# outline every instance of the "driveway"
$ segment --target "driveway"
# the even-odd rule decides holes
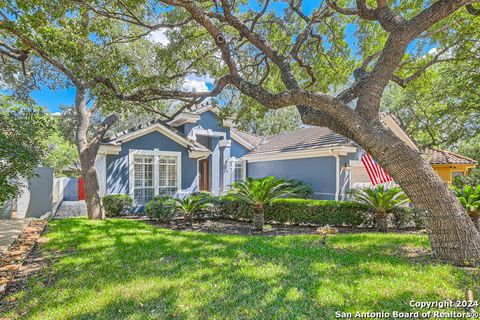
[[[75,217],[87,216],[87,210],[85,201],[63,201],[56,213],[55,218],[56,219]]]

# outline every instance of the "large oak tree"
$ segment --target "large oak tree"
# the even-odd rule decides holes
[[[425,211],[427,228],[433,252],[440,258],[459,264],[478,264],[480,260],[480,235],[453,194],[418,151],[412,149],[380,122],[379,115],[381,99],[388,84],[394,82],[403,87],[422,76],[429,67],[443,61],[442,54],[455,46],[455,51],[464,53],[475,48],[478,30],[475,18],[479,13],[475,0],[401,1],[378,0],[374,1],[320,1],[312,8],[303,7],[302,1],[258,1],[258,8],[252,8],[250,1],[217,0],[207,1],[174,0],[152,1],[132,0],[128,1],[83,1],[84,5],[98,14],[139,27],[162,17],[165,13],[174,14],[179,21],[192,20],[171,36],[190,42],[192,46],[205,46],[212,50],[202,58],[210,67],[210,75],[218,78],[213,93],[219,93],[226,87],[234,87],[254,101],[270,109],[296,106],[304,124],[327,127],[355,141],[367,151],[390,173],[412,200],[416,207]],[[155,92],[139,88],[134,92],[128,92],[129,96],[155,96]],[[184,99],[191,96],[184,92],[178,92],[176,97]],[[433,45],[437,48],[436,53],[426,54]],[[157,7],[146,14],[144,7]],[[350,42],[354,42],[358,47],[354,53]],[[117,96],[124,97],[126,93],[116,90]]]

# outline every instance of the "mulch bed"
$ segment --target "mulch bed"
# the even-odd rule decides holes
[[[47,222],[43,220],[34,220],[22,230],[22,232],[9,248],[5,255],[0,258],[0,299],[9,287],[15,275],[20,269],[34,247],[44,230],[47,224]]]
[[[308,226],[281,224],[266,224],[263,231],[255,231],[251,222],[225,219],[200,219],[193,221],[192,225],[187,225],[181,218],[167,223],[163,223],[156,221],[148,220],[144,217],[136,217],[139,219],[145,220],[158,227],[182,231],[198,231],[208,233],[238,235],[259,235],[268,236],[291,235],[314,234],[318,226]],[[355,233],[378,232],[378,230],[373,229],[346,227],[335,227],[338,229],[338,233]],[[392,232],[403,233],[421,233],[423,232],[415,229],[403,229],[401,230],[392,230]]]

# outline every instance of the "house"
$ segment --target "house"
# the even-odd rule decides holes
[[[156,120],[117,134],[103,141],[96,160],[96,164],[101,194],[129,194],[133,197],[136,210],[141,210],[146,203],[156,195],[168,194],[180,197],[199,191],[208,191],[215,195],[225,194],[233,182],[250,177],[262,177],[271,175],[287,179],[297,179],[311,185],[314,191],[312,198],[342,200],[346,191],[357,183],[367,183],[363,167],[358,165],[357,152],[358,146],[344,137],[322,127],[311,127],[267,137],[261,137],[237,130],[231,119],[220,120],[217,115],[217,110],[213,105],[204,104],[184,112],[168,123]],[[416,148],[415,144],[407,136],[393,117],[384,116],[384,124]]]

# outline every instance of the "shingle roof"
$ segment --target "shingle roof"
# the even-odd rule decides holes
[[[122,140],[122,137],[139,130],[144,129],[157,124],[162,126],[184,139],[193,145],[193,149],[199,151],[210,151],[210,150],[198,142],[188,138],[183,133],[159,119],[153,120],[135,127],[119,132],[109,137],[103,139],[102,142],[104,144],[116,144]]]
[[[241,131],[235,128],[231,128],[231,132],[236,134],[241,138],[246,141],[254,147],[258,146],[262,141],[265,138],[263,138],[252,133]]]
[[[474,160],[457,154],[449,151],[442,150],[430,148],[423,151],[423,156],[432,164],[475,164],[478,163]]]
[[[330,129],[323,127],[309,127],[290,132],[280,133],[280,134],[264,138],[254,151],[249,154],[256,154],[270,152],[279,152],[294,151],[314,148],[341,145],[352,145],[351,141],[344,137],[331,131]]]

